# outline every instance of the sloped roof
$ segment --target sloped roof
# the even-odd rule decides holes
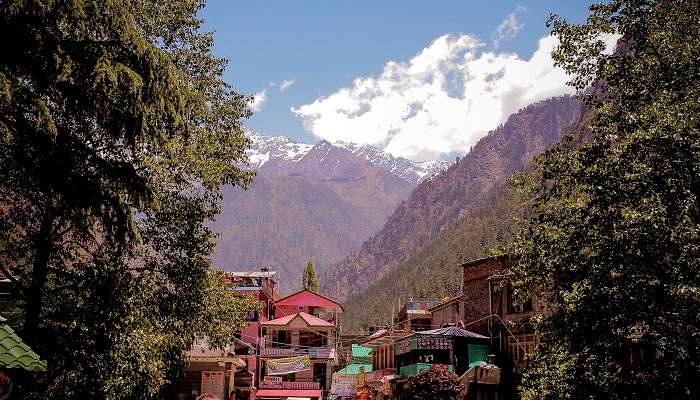
[[[336,374],[340,374],[357,375],[360,373],[360,368],[363,367],[365,368],[365,372],[372,372],[372,364],[370,363],[363,363],[361,364],[353,363],[340,370],[336,372]]]
[[[411,334],[410,332],[400,331],[395,331],[392,329],[380,329],[363,342],[362,341],[362,345],[368,347],[376,347],[385,345],[390,344]]]
[[[488,339],[488,337],[454,326],[447,327],[429,330],[416,332],[416,334],[425,335],[453,336],[462,337],[468,337],[482,339]]]
[[[233,343],[228,346],[224,349],[217,349],[209,347],[208,342],[205,340],[197,341],[190,350],[186,352],[187,356],[191,359],[199,360],[204,359],[216,359],[233,358],[237,354],[248,354],[252,352],[252,346],[238,339],[234,339]]]
[[[318,307],[337,310],[341,312],[344,312],[342,305],[338,302],[330,298],[307,289],[304,289],[280,299],[275,302],[275,306],[295,306],[299,307],[301,306]]]
[[[7,325],[0,325],[0,366],[7,368],[21,368],[30,371],[46,371],[46,361],[41,360],[39,356],[25,343],[24,343],[20,337],[16,335],[13,329]]]
[[[368,347],[362,346],[358,344],[353,343],[352,345],[351,343],[351,354],[353,358],[360,357],[372,357],[372,349]]]
[[[326,321],[316,317],[304,312],[293,314],[283,317],[263,322],[262,325],[265,326],[288,326],[293,320],[297,318],[301,318],[308,326],[321,327],[335,327],[335,325]]]

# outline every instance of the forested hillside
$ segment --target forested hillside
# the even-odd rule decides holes
[[[458,221],[474,215],[485,200],[490,198],[512,173],[527,166],[534,157],[560,138],[567,128],[580,117],[583,107],[577,99],[567,96],[548,99],[531,105],[510,116],[504,124],[480,140],[465,157],[437,176],[420,184],[398,208],[379,232],[367,241],[357,250],[332,269],[322,271],[321,284],[325,292],[337,298],[348,299],[354,295],[363,293],[365,288],[381,279],[443,230]]]
[[[391,320],[392,305],[397,306],[396,299],[409,297],[436,299],[443,296],[456,293],[459,289],[461,278],[461,263],[485,256],[490,248],[510,240],[514,219],[522,215],[523,209],[509,185],[505,183],[495,189],[485,197],[483,203],[457,222],[446,228],[407,259],[399,264],[380,279],[349,298],[345,303],[346,312],[343,316],[343,332],[365,333],[368,326],[385,324]]]

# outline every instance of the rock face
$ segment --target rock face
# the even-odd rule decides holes
[[[336,145],[323,141],[313,145],[298,143],[286,137],[269,137],[250,132],[253,144],[248,152],[250,167],[258,170],[252,186],[246,191],[236,188],[224,188],[220,216],[209,226],[219,235],[213,257],[213,266],[226,270],[257,270],[263,266],[279,271],[282,292],[287,292],[296,289],[307,261],[310,256],[318,270],[326,269],[358,246],[380,228],[399,203],[405,199],[418,182],[429,177],[447,163],[442,162],[430,163],[415,163],[408,160],[393,157],[379,150],[350,144]],[[354,152],[349,149],[365,149],[361,152]]]
[[[321,285],[329,296],[342,299],[362,293],[363,289],[381,278],[451,224],[469,216],[471,211],[485,200],[494,187],[501,186],[510,175],[528,165],[534,157],[562,137],[566,130],[582,115],[583,107],[577,99],[565,96],[545,100],[529,106],[510,116],[505,124],[490,133],[479,141],[466,156],[437,175],[420,183],[406,200],[402,202],[379,231],[342,261],[331,268],[321,272]]]

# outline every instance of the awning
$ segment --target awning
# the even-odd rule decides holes
[[[256,398],[270,397],[271,398],[297,398],[301,397],[314,398],[318,399],[322,397],[322,390],[300,390],[278,389],[259,389],[256,394]]]

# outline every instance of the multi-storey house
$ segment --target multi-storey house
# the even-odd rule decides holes
[[[429,310],[430,307],[436,303],[433,301],[424,300],[414,301],[413,299],[409,299],[401,308],[397,316],[397,323],[396,328],[401,331],[407,331],[405,332],[428,330],[432,328],[431,323],[431,314]]]
[[[265,267],[258,271],[248,271],[226,272],[225,275],[233,284],[236,293],[250,296],[261,303],[262,308],[248,316],[248,324],[240,332],[240,340],[252,346],[254,350],[247,354],[239,356],[245,361],[245,365],[236,376],[237,381],[233,384],[239,399],[251,399],[255,398],[254,388],[260,387],[259,360],[260,339],[262,335],[262,323],[274,318],[274,302],[280,298],[277,290],[276,271],[271,271]]]
[[[274,319],[261,322],[260,365],[260,387],[257,393],[257,399],[320,398],[330,390],[333,360],[335,361],[338,330],[338,315],[343,312],[342,306],[334,300],[309,290],[303,290],[277,300],[274,304]]]

